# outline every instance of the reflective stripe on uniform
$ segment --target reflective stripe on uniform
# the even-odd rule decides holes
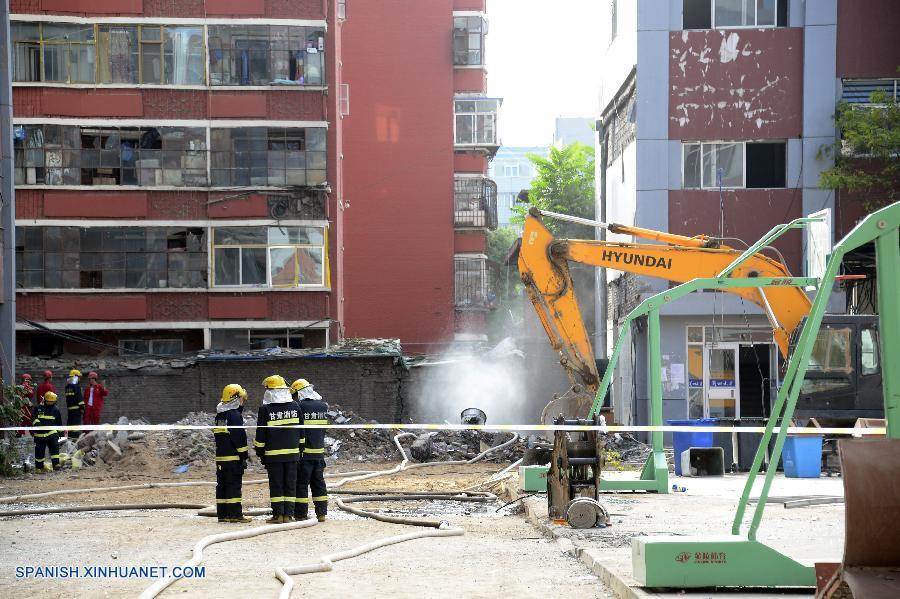
[[[242,499],[240,496],[236,498],[220,499],[216,499],[216,503],[219,504],[224,504],[241,503]]]
[[[325,448],[305,448],[303,453],[316,454],[320,454],[325,452]]]
[[[301,443],[305,443],[305,438],[300,438],[299,441]]]
[[[329,500],[327,495],[325,496],[317,496],[312,498],[313,503],[314,502],[320,502]]]
[[[299,448],[287,448],[289,449],[268,450],[265,452],[265,456],[287,455],[292,454],[299,454]]]
[[[68,409],[71,410],[75,410],[80,409],[80,405],[76,405],[74,406],[69,406]]]
[[[235,455],[232,455],[228,456],[217,456],[215,459],[216,463],[217,462],[236,461],[240,459],[239,456]]]
[[[295,498],[295,502],[298,503],[302,503],[307,504],[309,503],[309,499],[307,498]]]
[[[35,437],[44,438],[49,437],[47,436],[53,435],[58,433],[58,431],[54,430],[53,430],[43,433],[35,433]]]
[[[248,446],[244,445],[246,446],[238,447],[236,451],[239,453],[248,451]]]
[[[265,442],[261,442],[257,440],[254,441],[254,446],[258,448],[264,447],[265,446]]]
[[[59,459],[60,457],[60,455],[59,454],[55,454],[50,456],[52,460],[53,459]]]
[[[213,433],[216,434],[228,434],[228,432],[227,428],[223,427],[214,427],[213,429]]]
[[[279,502],[283,502],[291,500],[293,498],[286,497],[280,496],[282,497],[272,497],[270,498],[270,502],[275,503]]]
[[[325,425],[329,424],[329,422],[326,418],[326,420],[306,420],[305,419],[304,424],[309,425]]]
[[[277,420],[272,420],[268,421],[267,425],[272,426],[276,426],[294,424],[300,424],[299,418],[289,418],[285,419]]]

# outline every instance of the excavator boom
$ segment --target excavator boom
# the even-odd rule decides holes
[[[688,237],[620,225],[601,225],[613,232],[661,242],[668,244],[618,243],[600,241],[555,239],[541,221],[539,212],[533,211],[526,217],[518,261],[522,281],[554,349],[560,353],[560,361],[567,373],[575,393],[575,406],[579,413],[587,414],[600,382],[591,344],[577,303],[569,267],[570,261],[678,282],[716,277],[742,253],[738,250],[717,244],[707,236]],[[802,290],[794,286],[767,288],[726,290],[761,306],[772,325],[774,338],[783,356],[787,356],[790,336],[810,310],[811,302]],[[734,277],[791,277],[785,265],[757,253],[729,274]]]

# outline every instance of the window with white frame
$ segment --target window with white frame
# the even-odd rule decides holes
[[[454,101],[455,129],[455,145],[484,146],[498,146],[497,121],[500,99],[473,99],[459,99]]]
[[[160,356],[165,355],[175,355],[183,353],[183,341],[180,339],[130,339],[130,340],[119,340],[119,355],[126,356],[126,355],[147,354]]]
[[[285,85],[319,85],[324,82],[325,56],[325,31],[320,27],[310,27],[263,25],[209,25],[210,84],[227,86],[280,84]]]
[[[293,288],[325,285],[325,275],[327,264],[325,249],[325,229],[321,227],[220,227],[214,229],[213,240],[213,287],[256,287]]]
[[[503,177],[516,177],[520,176],[520,165],[517,163],[505,163],[503,166]]]
[[[786,186],[786,144],[782,142],[696,142],[683,144],[683,189],[749,188],[782,188]]]
[[[787,10],[788,0],[684,0],[683,7],[683,29],[735,28],[744,27],[782,27],[787,26]]]
[[[484,37],[487,32],[487,22],[482,16],[456,16],[454,20],[453,43],[455,65],[484,65]]]

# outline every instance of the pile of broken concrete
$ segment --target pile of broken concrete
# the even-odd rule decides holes
[[[83,465],[91,466],[97,463],[112,464],[119,462],[131,453],[146,451],[146,436],[142,432],[122,430],[107,431],[101,430],[95,430],[81,435],[74,441],[70,438],[62,440],[60,449],[61,453],[67,454],[73,467],[79,467]],[[117,425],[126,426],[130,424],[137,425],[148,424],[140,419],[132,422],[125,416],[119,418]]]

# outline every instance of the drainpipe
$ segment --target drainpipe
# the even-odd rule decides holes
[[[11,385],[15,383],[15,241],[15,200],[14,196],[12,104],[10,27],[9,22],[9,3],[5,0],[0,0],[0,145],[0,205],[0,241],[2,248],[0,255],[2,278],[0,282],[0,349],[0,370],[4,382]]]

